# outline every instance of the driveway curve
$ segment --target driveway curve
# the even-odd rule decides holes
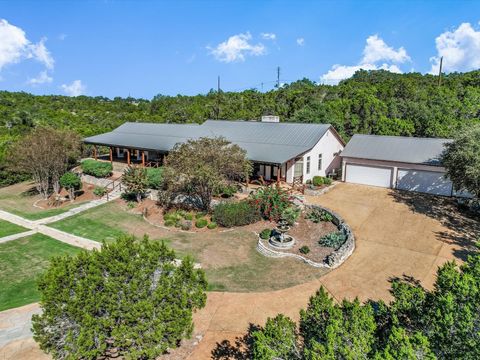
[[[232,349],[236,339],[244,335],[250,324],[264,324],[267,318],[281,312],[297,320],[299,310],[305,307],[309,298],[320,286],[324,286],[336,300],[357,298],[361,300],[376,299],[390,300],[390,279],[407,275],[415,277],[428,289],[434,284],[437,267],[450,259],[462,261],[472,243],[475,232],[479,230],[478,223],[457,213],[451,200],[413,194],[400,193],[386,189],[341,183],[329,192],[319,197],[305,197],[308,203],[321,205],[338,212],[353,229],[356,239],[356,250],[344,264],[319,279],[290,288],[271,292],[255,293],[241,293],[209,292],[206,307],[194,315],[196,339],[189,354],[174,354],[167,359],[218,359],[239,358]],[[24,351],[15,351],[16,359],[30,359],[34,346],[31,339],[24,339],[19,345]],[[4,346],[0,351],[0,358],[6,355]]]

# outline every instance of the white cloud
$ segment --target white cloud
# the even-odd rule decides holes
[[[276,38],[276,34],[274,33],[262,33],[260,34],[262,38],[262,39],[269,40],[275,40]]]
[[[366,39],[366,45],[363,52],[363,56],[362,63],[367,64],[371,64],[375,63],[379,61],[390,61],[396,63],[403,63],[411,60],[406,51],[402,46],[397,50],[387,45],[383,40],[376,35],[372,35]]]
[[[385,70],[396,73],[403,73],[399,66],[399,65],[412,60],[403,47],[396,50],[388,45],[377,35],[373,35],[367,38],[365,47],[363,51],[363,57],[357,65],[344,65],[336,64],[326,73],[320,77],[322,82],[331,84],[335,84],[344,79],[351,77],[357,70]]]
[[[41,71],[36,78],[32,78],[28,80],[28,84],[33,85],[33,86],[47,83],[51,83],[53,80],[53,78],[49,76],[46,70],[42,71]]]
[[[44,64],[48,69],[52,69],[54,65],[54,60],[45,45],[46,38],[35,44],[28,40],[24,31],[20,28],[11,24],[6,19],[0,19],[0,70],[6,65],[18,63],[25,59],[34,59]]]
[[[432,64],[431,73],[438,75],[440,58],[443,56],[443,64],[442,71],[446,72],[461,71],[468,71],[480,68],[480,30],[476,31],[470,23],[462,23],[458,28],[451,31],[447,31],[439,35],[436,40],[437,55],[430,59]]]
[[[297,45],[302,46],[306,45],[305,44],[305,39],[303,38],[297,38],[296,41]]]
[[[219,44],[214,48],[208,48],[213,56],[219,61],[229,63],[239,61],[245,61],[245,56],[257,56],[264,55],[266,52],[265,46],[260,43],[254,45],[249,42],[252,38],[251,34],[248,32],[231,36],[225,41]]]
[[[85,94],[86,90],[86,85],[82,84],[81,80],[75,80],[70,84],[65,84],[61,85],[61,87],[66,94],[70,96],[77,96]]]

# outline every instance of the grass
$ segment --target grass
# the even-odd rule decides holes
[[[0,220],[0,238],[11,235],[16,234],[27,231],[29,230],[21,226],[2,220]]]
[[[3,188],[0,188],[0,209],[1,209],[30,220],[36,220],[61,214],[79,205],[77,204],[68,205],[61,208],[44,210],[33,206],[36,201],[41,199],[40,194],[39,196],[33,188],[33,183],[29,182],[24,182],[15,185]]]
[[[294,259],[274,259],[265,257],[256,251],[256,237],[251,230],[239,228],[232,231],[224,232],[215,231],[198,233],[189,233],[174,231],[170,231],[155,227],[144,221],[140,215],[134,215],[126,211],[126,205],[119,202],[111,202],[86,211],[74,216],[49,225],[60,230],[98,241],[113,241],[118,235],[129,233],[140,237],[146,234],[152,239],[164,239],[174,249],[179,257],[189,255],[205,269],[209,283],[209,290],[244,292],[257,291],[267,291],[291,287],[321,277],[327,270],[314,268]]]
[[[46,269],[49,264],[49,259],[56,255],[64,255],[68,254],[72,255],[77,253],[82,250],[75,247],[55,240],[47,236],[40,234],[34,234],[34,235],[0,244],[0,311],[28,304],[39,300],[39,294],[37,290],[36,281],[37,277]]]

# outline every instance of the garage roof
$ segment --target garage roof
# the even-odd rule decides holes
[[[357,134],[352,137],[341,154],[342,157],[357,158],[408,163],[434,165],[441,165],[441,156],[444,150],[446,144],[453,140],[440,138],[427,138],[409,137],[391,136],[361,135]]]
[[[108,133],[94,136],[84,139],[84,143],[160,151],[165,152],[171,150],[175,144],[181,142],[202,137],[213,137],[222,136],[231,142],[238,145],[247,151],[247,155],[250,160],[262,162],[281,164],[313,148],[316,144],[332,126],[328,124],[276,123],[248,121],[207,120],[202,125],[190,124],[163,124],[128,122]]]

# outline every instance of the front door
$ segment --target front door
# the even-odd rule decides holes
[[[302,177],[303,175],[303,159],[302,159],[295,161],[294,170],[294,177]]]

